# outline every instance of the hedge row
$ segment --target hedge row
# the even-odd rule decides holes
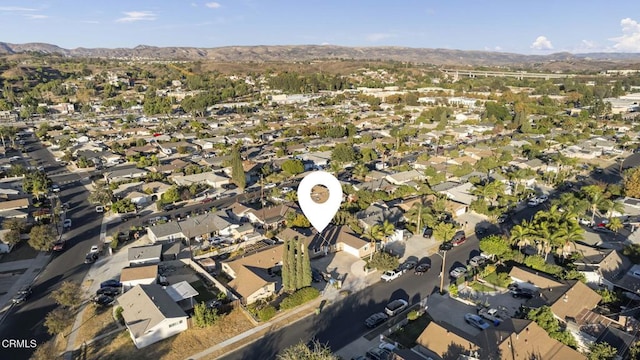
[[[316,288],[310,287],[306,287],[296,291],[281,301],[280,305],[280,309],[285,310],[290,309],[303,304],[312,300],[318,297],[321,293]]]

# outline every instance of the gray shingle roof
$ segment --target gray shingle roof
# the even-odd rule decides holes
[[[178,318],[187,316],[185,312],[179,307],[161,286],[154,284],[149,285],[139,285],[126,292],[118,298],[118,302],[123,309],[122,315],[132,335],[136,338],[143,336],[147,330],[151,329],[167,318]]]

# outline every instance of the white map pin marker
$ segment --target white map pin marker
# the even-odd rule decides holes
[[[316,230],[320,233],[325,229],[339,209],[342,201],[343,194],[341,184],[332,174],[322,171],[317,171],[306,175],[300,183],[297,191],[299,204],[304,214]],[[317,203],[311,197],[311,191],[315,185],[322,185],[328,189],[329,197],[324,203]]]

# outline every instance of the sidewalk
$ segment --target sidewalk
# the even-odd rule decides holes
[[[51,259],[52,255],[45,252],[40,252],[35,258],[17,261],[8,262],[4,263],[0,263],[0,273],[5,273],[17,270],[27,269],[21,274],[20,274],[13,284],[4,295],[0,296],[0,324],[4,319],[4,318],[13,304],[12,299],[19,290],[24,286],[28,286],[34,283],[38,276],[47,265]]]

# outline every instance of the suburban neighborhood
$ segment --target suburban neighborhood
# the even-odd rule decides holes
[[[640,78],[636,72],[584,71],[478,73],[419,65],[404,66],[391,62],[334,60],[337,70],[322,74],[289,64],[273,64],[269,71],[227,71],[178,61],[93,60],[22,54],[0,57],[3,87],[0,93],[0,219],[0,328],[4,338],[37,339],[37,346],[25,356],[37,359],[206,359],[273,358],[304,350],[327,354],[327,359],[637,359],[640,355],[640,231],[640,128],[637,124]],[[341,206],[328,226],[320,232],[312,226],[298,199],[298,186],[304,177],[319,170],[332,174],[342,186]],[[320,204],[332,193],[325,186],[315,186],[310,197]]]

